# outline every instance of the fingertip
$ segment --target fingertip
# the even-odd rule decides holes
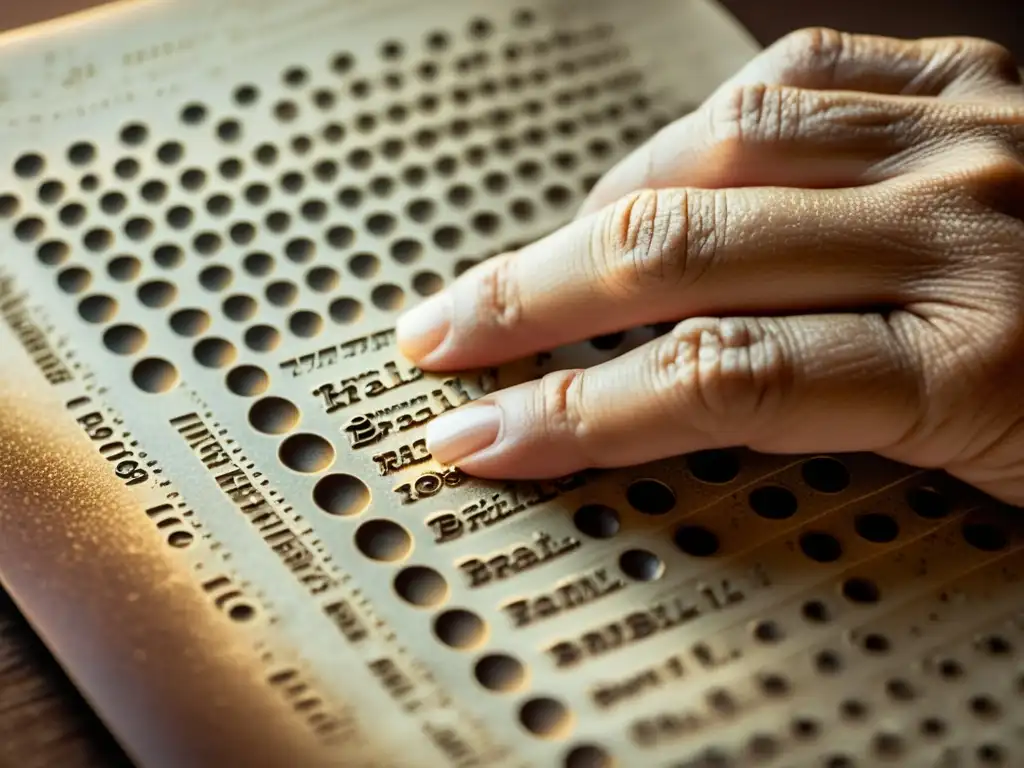
[[[430,298],[403,314],[398,320],[395,327],[396,341],[399,351],[417,365],[429,365],[433,353],[439,349],[447,337],[451,327],[451,304],[446,292]]]

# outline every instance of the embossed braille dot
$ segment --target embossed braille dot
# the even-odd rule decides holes
[[[932,486],[919,486],[908,490],[906,496],[907,505],[919,516],[926,519],[940,519],[949,515],[951,511],[949,504],[943,495]]]
[[[929,738],[935,738],[943,735],[947,730],[946,724],[942,719],[934,717],[927,717],[922,720],[920,724],[919,729],[922,735]]]
[[[444,286],[444,281],[442,277],[436,273],[427,271],[423,271],[414,275],[412,283],[416,293],[424,297],[432,295],[440,291]]]
[[[280,333],[276,328],[263,324],[253,326],[246,330],[244,336],[244,340],[247,346],[254,351],[261,352],[265,352],[272,351],[278,347],[280,343]]]
[[[519,721],[530,734],[543,738],[563,738],[571,730],[572,722],[571,714],[565,705],[556,699],[547,697],[538,697],[527,700],[519,709]]]
[[[941,677],[948,681],[956,680],[964,676],[965,671],[962,665],[954,659],[943,659],[938,666],[938,671]]]
[[[290,123],[299,116],[299,105],[293,101],[287,99],[283,99],[273,105],[273,116],[283,123]]]
[[[989,695],[981,694],[970,697],[968,701],[968,709],[974,716],[984,719],[993,719],[1000,716],[1002,709],[998,702]]]
[[[179,142],[173,141],[169,141],[160,145],[157,150],[157,159],[162,163],[166,165],[172,165],[180,162],[184,154],[184,148]]]
[[[73,227],[79,225],[85,219],[86,213],[85,207],[78,203],[69,203],[61,208],[59,212],[59,218],[62,224],[69,227]]]
[[[1007,535],[1002,529],[994,525],[986,523],[964,523],[961,528],[961,533],[964,540],[968,545],[976,549],[987,552],[995,552],[1005,549],[1009,543]]]
[[[895,540],[899,534],[899,526],[897,522],[892,516],[882,513],[862,513],[855,518],[854,525],[857,534],[866,540],[875,543],[889,543]]]
[[[306,238],[295,238],[287,243],[285,249],[285,254],[288,259],[296,263],[305,263],[313,259],[315,255],[315,246],[313,242]]]
[[[298,295],[298,286],[289,281],[281,280],[270,283],[265,290],[265,294],[268,301],[276,306],[285,307],[291,305],[296,299]]]
[[[205,289],[212,292],[219,292],[229,287],[233,279],[232,271],[227,267],[222,265],[213,265],[200,271],[198,278],[199,284]]]
[[[180,267],[184,261],[184,251],[178,246],[174,244],[168,243],[157,246],[153,252],[153,260],[159,266],[165,269],[174,269]]]
[[[849,472],[843,462],[831,457],[816,457],[804,462],[801,468],[801,476],[807,485],[818,492],[832,494],[839,493],[845,490],[849,486],[850,480]]]
[[[622,553],[619,558],[619,568],[627,576],[637,581],[653,581],[658,579],[663,575],[665,568],[663,561],[656,554],[644,549],[631,549]]]
[[[418,607],[435,607],[445,602],[449,593],[448,584],[442,575],[432,568],[424,566],[411,566],[401,570],[396,576],[393,583],[395,591],[405,602]]]
[[[869,653],[876,654],[883,654],[888,652],[891,648],[891,644],[889,640],[886,636],[876,633],[870,633],[865,635],[862,641],[862,648]]]
[[[461,650],[467,650],[481,645],[486,639],[488,632],[487,624],[481,617],[466,609],[450,609],[436,616],[434,623],[434,632],[440,641],[449,647]]]
[[[916,696],[916,692],[910,682],[902,678],[894,678],[887,681],[885,687],[887,695],[894,701],[905,702],[913,700]]]
[[[259,89],[253,85],[242,85],[235,89],[233,96],[235,103],[241,106],[249,106],[255,103],[259,97]]]
[[[790,490],[780,486],[763,486],[752,490],[748,497],[749,506],[760,517],[773,520],[786,520],[797,513],[797,499]]]
[[[153,223],[150,219],[143,217],[135,217],[128,220],[124,226],[124,231],[127,237],[136,242],[145,240],[152,234],[154,227]]]
[[[678,528],[674,536],[674,542],[679,549],[686,554],[696,557],[708,557],[714,555],[719,551],[720,545],[716,534],[704,527],[695,525],[685,525]]]
[[[694,478],[702,482],[713,484],[726,484],[736,479],[740,470],[740,462],[735,452],[726,450],[707,450],[690,454],[686,457],[687,467]]]
[[[186,206],[174,206],[168,210],[165,217],[168,225],[174,229],[180,230],[185,229],[191,225],[194,216],[192,210]]]
[[[313,222],[318,222],[325,218],[327,214],[327,206],[324,201],[317,199],[312,199],[304,202],[300,209],[301,216],[308,221]],[[328,233],[328,241],[331,237],[331,229]]]
[[[522,663],[517,659],[507,654],[501,653],[495,653],[481,657],[474,666],[474,676],[483,688],[495,692],[505,693],[521,689],[526,681],[526,670]]]
[[[318,313],[308,310],[302,310],[292,314],[288,319],[289,329],[296,336],[303,338],[310,338],[316,336],[321,332],[323,325],[323,321]]]
[[[282,442],[278,452],[279,459],[283,466],[296,472],[307,474],[317,473],[329,468],[335,459],[335,450],[331,443],[319,435],[307,433],[300,433],[287,438]]]
[[[626,495],[627,500],[632,507],[643,514],[652,515],[665,515],[674,508],[676,503],[675,493],[666,485],[659,481],[651,479],[640,479],[631,483],[627,490]]]
[[[114,172],[117,177],[123,180],[132,180],[140,173],[141,167],[138,161],[133,158],[123,158],[114,165]]]
[[[152,280],[140,285],[137,294],[140,302],[144,305],[150,308],[162,308],[173,302],[177,295],[177,289],[172,283],[162,280]]]
[[[949,506],[944,497],[934,488],[928,485],[923,485],[919,487],[910,488],[906,494],[906,503],[915,513],[928,520],[937,520],[948,515],[950,511]]]
[[[142,266],[140,260],[133,256],[125,255],[112,258],[107,266],[107,271],[111,278],[119,282],[130,282],[136,279],[141,272]]]
[[[15,225],[14,233],[17,239],[23,242],[31,242],[36,240],[42,235],[45,230],[45,225],[43,221],[36,217],[29,217],[21,220]],[[101,250],[100,248],[90,248],[90,250]],[[88,248],[88,239],[86,242]]]
[[[755,640],[764,643],[774,643],[779,641],[783,638],[783,634],[777,622],[767,619],[755,622],[751,631]]]
[[[614,763],[610,754],[600,746],[589,744],[573,747],[566,755],[564,761],[564,768],[613,768]]]
[[[99,203],[101,210],[106,213],[112,215],[116,215],[122,212],[127,204],[127,199],[121,192],[110,192],[105,194],[100,198]]]
[[[463,237],[462,231],[458,228],[453,226],[443,226],[434,231],[433,238],[434,242],[438,247],[446,250],[450,250],[456,248],[461,244]]]
[[[221,368],[232,364],[237,356],[237,350],[231,342],[222,338],[211,337],[201,340],[193,347],[193,355],[197,362],[207,368]]]
[[[225,378],[226,387],[233,393],[239,396],[248,397],[257,396],[264,393],[269,386],[269,376],[266,371],[255,365],[240,365],[229,371]]]
[[[203,105],[196,102],[187,104],[181,111],[180,116],[182,122],[188,125],[198,125],[204,122],[207,116],[207,108]]]
[[[83,299],[78,306],[79,315],[89,323],[105,323],[112,319],[117,311],[117,302],[110,296],[99,294],[94,294]]]
[[[812,600],[804,602],[801,608],[801,613],[805,620],[814,623],[824,623],[830,620],[831,614],[826,604],[818,600]]]
[[[810,559],[820,563],[829,563],[834,562],[842,556],[842,547],[838,539],[827,533],[815,531],[803,533],[799,539],[799,546],[804,555]]]
[[[91,275],[89,271],[81,267],[73,267],[66,268],[59,273],[57,277],[57,284],[60,289],[66,293],[74,295],[85,291],[91,283]]]
[[[233,143],[239,140],[241,133],[241,126],[238,121],[231,119],[222,120],[217,126],[216,131],[218,137],[223,141],[227,143]]]
[[[256,301],[250,296],[242,294],[237,294],[227,298],[223,303],[222,308],[225,316],[234,321],[241,322],[251,319],[255,314],[258,308]]]
[[[147,141],[149,134],[148,128],[143,124],[134,122],[125,125],[120,132],[120,139],[125,145],[133,147],[141,145]]]
[[[399,286],[391,284],[383,284],[375,287],[371,293],[371,302],[379,309],[389,311],[397,311],[403,307],[405,299],[404,291]]]
[[[415,240],[406,238],[395,241],[391,247],[390,252],[392,259],[401,264],[409,264],[415,262],[422,256],[423,248],[422,244]]]
[[[350,324],[359,320],[362,315],[362,306],[356,299],[346,297],[333,300],[329,307],[329,314],[334,321],[340,324]]]
[[[573,516],[574,523],[578,530],[591,538],[600,539],[606,539],[615,536],[620,529],[620,521],[618,513],[613,508],[599,504],[588,504],[579,508]]]
[[[214,232],[201,232],[193,240],[193,249],[199,254],[203,256],[210,256],[215,254],[221,249],[223,241],[219,234]]]
[[[825,649],[815,654],[814,659],[814,663],[815,667],[819,673],[829,675],[838,673],[842,667],[842,659],[836,652],[830,649]]]
[[[40,185],[37,195],[40,202],[49,205],[55,204],[61,200],[65,193],[65,187],[63,183],[57,180],[48,180]],[[4,195],[0,197],[0,217],[4,218],[8,218],[16,213],[18,208],[18,201],[14,196],[8,195]]]
[[[375,519],[367,521],[360,525],[355,534],[355,543],[360,552],[369,559],[382,562],[394,562],[405,558],[412,552],[412,539],[408,531],[401,525],[391,520],[383,519]]]
[[[878,602],[880,598],[880,591],[877,585],[872,581],[868,579],[859,577],[852,577],[843,581],[842,590],[842,595],[852,602],[862,604],[869,604]]]
[[[14,163],[13,168],[16,175],[25,179],[33,178],[41,174],[45,167],[45,162],[41,155],[34,153],[27,153],[18,157]]]
[[[265,221],[266,227],[271,231],[277,233],[283,233],[291,226],[291,218],[289,214],[283,211],[273,211],[266,216]]]
[[[341,249],[349,247],[353,244],[355,237],[354,230],[347,226],[334,226],[327,230],[326,235],[327,242],[334,248]]]
[[[103,339],[104,344],[109,350],[118,354],[127,355],[134,354],[142,350],[146,344],[146,334],[141,328],[130,324],[122,324],[110,327],[104,332]]]
[[[163,182],[159,180],[150,180],[143,184],[140,190],[140,194],[145,201],[152,203],[160,203],[166,198],[168,191],[167,185]]]
[[[166,392],[176,387],[179,381],[179,377],[176,367],[170,362],[161,358],[146,358],[135,365],[132,371],[132,380],[139,389],[150,394],[157,394]]]
[[[323,266],[312,268],[306,275],[306,283],[312,290],[323,293],[334,290],[340,282],[340,278],[337,271],[330,267]]]
[[[196,308],[189,308],[175,311],[169,319],[169,325],[176,334],[186,337],[193,337],[204,333],[209,326],[211,321],[210,317],[204,310]]]
[[[62,241],[55,240],[42,243],[37,250],[37,258],[40,263],[49,266],[55,266],[65,263],[70,256],[70,248],[68,244]]]
[[[294,403],[282,397],[271,396],[264,398],[252,404],[249,411],[249,423],[256,430],[264,434],[275,435],[285,434],[294,430],[300,422],[300,411]]]
[[[242,262],[243,268],[246,272],[254,277],[264,277],[270,274],[273,270],[275,263],[273,257],[264,252],[254,252],[246,255]]]

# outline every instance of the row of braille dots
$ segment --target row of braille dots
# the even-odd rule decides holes
[[[371,298],[378,307],[384,309],[400,309],[402,296],[395,285],[377,287]],[[376,274],[379,263],[373,254],[361,253],[350,258],[350,268],[358,277],[367,278]],[[415,240],[401,240],[392,245],[392,254],[400,264],[414,261],[423,246]],[[420,272],[413,277],[413,288],[422,295],[428,295],[440,288],[441,280],[436,273]],[[424,222],[431,218],[435,207],[432,200],[425,198],[411,201],[406,212],[414,221]],[[471,218],[472,227],[485,235],[497,230],[501,219],[494,212],[482,211]],[[368,217],[366,227],[376,235],[385,234],[394,228],[394,216],[379,212]],[[456,247],[462,237],[458,227],[446,226],[434,232],[434,243],[444,248]],[[463,184],[455,184],[448,190],[447,199],[454,207],[466,207],[473,198],[473,189]],[[338,226],[328,232],[328,241],[339,248],[350,243],[354,235],[350,228]],[[300,211],[307,218],[319,218],[326,209],[323,199],[311,198],[302,203]],[[245,195],[250,202],[263,203],[269,195],[269,188],[264,183],[253,183],[246,188]],[[362,191],[347,186],[338,192],[338,201],[351,208],[363,199]],[[369,189],[379,195],[387,195],[395,184],[391,177],[384,175],[370,180]],[[533,214],[532,203],[527,199],[513,201],[511,211],[516,219],[530,219]],[[276,162],[277,148],[266,142],[255,149],[255,158],[264,164]],[[517,166],[517,175],[527,180],[540,176],[540,166],[534,161],[524,161]],[[314,167],[314,173],[323,180],[333,179],[337,172],[337,163],[323,161]],[[286,227],[289,214],[277,210],[268,215],[267,225],[276,232]],[[303,184],[301,173],[290,172],[282,176],[282,184],[289,191],[296,192]],[[507,176],[494,171],[485,181],[489,190],[500,191],[508,185]],[[286,254],[312,255],[311,243],[298,240],[288,244]],[[192,104],[183,110],[183,119],[192,122],[202,119],[206,108]],[[553,157],[553,162],[564,171],[576,163],[572,153],[560,152]],[[438,172],[449,175],[455,171],[455,157],[440,157],[435,165]],[[412,165],[402,173],[403,180],[418,184],[426,169]],[[553,188],[546,193],[549,203],[560,204],[568,200],[568,195]],[[208,202],[208,207],[216,202],[216,210],[225,210],[231,202],[225,195],[214,195]],[[594,152],[605,155],[610,151],[607,143],[594,139],[588,147]],[[321,268],[315,276],[326,281],[332,268]],[[292,82],[303,80],[293,72],[285,77]],[[277,290],[276,296],[289,295]],[[507,144],[508,136],[501,140]]]
[[[140,303],[151,308],[167,307],[177,297],[177,287],[167,280],[150,280],[139,286],[137,294]],[[204,365],[219,367],[229,364],[234,355],[230,344],[221,338],[199,341],[195,347],[196,358]],[[112,351],[124,354],[138,352],[146,340],[141,329],[131,326],[115,326],[105,338]],[[80,315],[88,322],[106,322],[117,312],[117,304],[110,296],[89,295],[80,301]],[[92,280],[90,270],[78,264],[62,268],[57,277],[58,285],[69,294],[80,294],[87,290]],[[112,255],[107,266],[110,276],[120,282],[133,282],[143,267],[136,255]],[[41,243],[37,249],[37,258],[44,266],[63,266],[70,256],[72,247],[64,240],[52,239]],[[236,293],[224,300],[224,314],[236,322],[252,318],[256,310],[255,299]],[[280,334],[272,327],[259,325],[248,329],[245,338],[247,345],[258,351],[267,351],[279,343]],[[232,279],[231,271],[227,266],[213,265],[202,270],[199,275],[200,285],[210,291],[226,290]],[[298,311],[289,318],[289,327],[296,336],[306,337],[317,334],[323,322],[315,312]],[[153,248],[153,261],[168,269],[181,265],[184,255],[180,246],[164,243]],[[330,313],[337,322],[352,323],[361,312],[355,299],[341,298],[331,304]],[[86,235],[86,247],[96,252],[106,251],[114,239],[109,230],[96,229]],[[147,363],[139,377],[144,389],[155,387],[159,390],[173,384],[174,377],[152,375],[152,365]],[[43,232],[39,226],[25,227],[25,222],[42,222],[32,217],[15,224],[16,234],[25,242],[37,239]],[[292,285],[283,281],[268,286],[268,297],[277,304],[287,303]],[[6,194],[0,200],[0,217],[13,217],[19,206],[18,198]],[[324,289],[333,283],[326,269],[309,271],[308,279],[311,285]],[[273,266],[269,255],[259,254],[245,261],[248,268],[265,272]],[[126,203],[121,193],[107,193],[100,202],[106,210],[122,209]],[[55,181],[44,181],[40,186],[40,199],[51,200],[59,197]],[[79,213],[69,214],[69,209],[79,210],[83,207],[76,203],[61,209],[61,220],[71,226],[79,221]],[[85,152],[73,146],[68,156],[87,162],[93,155],[92,148]],[[197,238],[196,247],[202,252],[216,249],[205,240],[217,236],[208,233]],[[15,164],[26,174],[38,166],[22,159]],[[144,140],[144,129],[129,132],[135,142]],[[185,323],[171,327],[195,329],[196,325]],[[144,192],[154,181],[142,187]],[[126,229],[133,232],[130,221]],[[188,310],[192,316],[199,310]],[[165,373],[168,366],[159,366]]]
[[[497,218],[493,213],[483,212],[473,217],[473,226],[485,233],[495,229]],[[449,199],[455,204],[468,205],[471,190],[463,185],[456,185],[449,191]],[[255,151],[256,157],[266,163],[275,162],[278,152],[272,144],[261,144]],[[381,175],[370,182],[371,190],[385,194],[393,187],[393,180]],[[425,219],[430,208],[426,201],[414,201],[410,206],[409,214],[415,219]],[[298,86],[306,82],[308,75],[294,68],[286,71],[284,78],[289,85]],[[339,203],[348,204],[361,199],[361,194],[357,189],[343,188],[339,193]],[[436,164],[438,171],[449,175],[455,170],[455,157],[440,157]],[[523,200],[513,203],[513,214],[521,219],[530,216],[531,202]],[[183,118],[187,121],[201,120],[205,109],[195,105],[184,109]],[[439,230],[435,235],[435,240],[454,243],[459,236],[455,231]],[[413,284],[420,293],[430,293],[428,276],[417,276]],[[403,178],[414,181],[420,177],[423,169],[412,166],[403,173]],[[562,152],[555,159],[563,169],[574,164],[574,159]],[[254,185],[250,198],[263,199],[267,190],[265,185]],[[488,179],[488,184],[493,187],[503,187],[507,182],[501,175]],[[293,174],[285,174],[290,181],[284,185],[293,191],[301,181]],[[256,92],[252,87],[244,87],[246,103],[254,101]],[[314,200],[303,206],[315,210],[322,210],[321,201]],[[594,141],[592,149],[597,152],[607,151],[599,141]],[[333,166],[321,174],[333,177],[337,167]],[[292,141],[301,148],[308,148],[310,141]],[[385,47],[393,57],[396,48],[393,44]],[[531,172],[524,166],[520,175],[527,175]],[[554,201],[555,192],[551,192],[549,202]],[[365,118],[364,123],[373,121],[369,115]],[[421,290],[419,283],[424,283],[427,290]],[[335,136],[340,132],[336,130],[330,134]],[[502,140],[507,146],[508,136]],[[438,40],[434,34],[431,39]]]
[[[412,536],[404,526],[390,519],[374,518],[360,524],[354,534],[355,546],[366,558],[379,563],[399,563],[407,559],[413,548]],[[328,515],[349,518],[361,515],[370,506],[371,492],[362,480],[348,473],[334,472],[321,477],[315,484],[312,494],[314,504]],[[393,581],[394,590],[405,602],[418,608],[439,609],[447,602],[450,591],[445,577],[433,568],[419,565],[407,565],[398,572]],[[489,634],[486,620],[468,609],[449,608],[437,613],[433,622],[435,636],[448,647],[464,651],[480,649]],[[278,452],[282,464],[296,471],[308,473],[324,472],[333,463],[334,449],[323,437],[309,433],[296,433],[284,439]],[[519,691],[526,685],[528,675],[525,665],[511,654],[497,652],[480,655],[474,666],[474,676],[485,690],[503,693]],[[248,411],[251,427],[264,434],[280,435],[292,432],[300,425],[301,413],[295,404],[282,397],[268,396],[254,402]],[[571,721],[568,711],[562,703],[548,697],[535,697],[526,700],[520,708],[520,721],[529,732],[542,737],[555,737],[567,730]]]
[[[255,297],[238,293],[227,296],[222,305],[226,318],[238,323],[253,319],[258,307]],[[294,312],[288,319],[288,330],[302,339],[320,334],[324,323],[319,314],[308,309]],[[199,284],[209,292],[227,291],[234,277],[231,267],[214,263],[199,272]],[[165,280],[150,282],[139,289],[139,299],[147,306],[165,306],[175,299],[176,288]],[[281,343],[278,329],[263,324],[250,327],[245,334],[245,344],[255,351],[269,351]],[[162,269],[173,270],[184,264],[185,252],[177,243],[161,242],[152,247],[152,261]],[[66,240],[56,239],[41,243],[36,250],[39,261],[48,266],[60,266],[70,257],[71,249]],[[330,302],[329,313],[332,319],[341,324],[356,322],[363,312],[359,301],[345,295]],[[308,269],[304,279],[309,287],[317,293],[329,293],[340,281],[335,268],[325,266]],[[140,273],[141,265],[137,256],[121,255],[111,257],[108,268],[112,278],[129,283]],[[268,283],[265,294],[270,303],[283,308],[294,304],[299,287],[287,279]],[[265,277],[273,271],[276,260],[267,252],[255,251],[243,258],[242,267],[251,275]],[[195,234],[191,248],[202,256],[213,256],[224,246],[221,234],[209,231]],[[286,244],[283,255],[297,263],[306,263],[312,258],[313,242],[305,238],[295,238]],[[86,248],[98,253],[108,251],[114,240],[110,229],[94,228],[85,235]],[[154,227],[148,217],[134,217],[125,224],[125,234],[138,243],[148,238]],[[380,308],[391,308],[400,301],[402,290],[396,286],[377,286],[370,299]],[[158,203],[167,198],[167,184],[154,178],[139,188],[143,202]],[[88,274],[79,266],[64,269],[59,283],[68,291],[82,290]],[[99,207],[106,213],[120,213],[129,203],[121,191],[109,191],[100,198]],[[349,266],[355,275],[366,278],[376,271],[376,257],[366,253],[352,258]],[[255,227],[246,221],[233,225],[227,235],[237,245],[247,245],[255,237]],[[69,203],[59,210],[60,220],[69,227],[78,225],[86,213],[81,203]],[[148,128],[134,123],[122,130],[122,141],[141,146],[148,140]],[[186,206],[177,206],[168,212],[168,222],[185,228],[192,219],[192,211]],[[422,273],[413,282],[424,295],[438,288],[441,278],[433,273]],[[61,197],[54,180],[42,180],[38,191],[42,202],[54,202]],[[214,194],[207,202],[207,209],[222,214],[231,209],[231,199],[224,194]],[[68,156],[88,164],[96,154],[91,144],[73,145]],[[190,189],[203,183],[205,171],[193,167],[182,174],[182,185]],[[332,227],[327,234],[329,241],[340,246],[351,241],[352,231],[345,227]],[[27,241],[42,234],[37,226],[25,228],[23,220],[15,225],[17,235]],[[0,215],[10,216],[17,205],[17,198],[5,197],[0,208]],[[26,174],[39,172],[39,163],[26,163],[24,157],[15,164]],[[408,256],[415,253],[415,244],[400,242],[395,247],[399,255]],[[122,163],[117,164],[121,176],[137,173],[139,165],[134,160],[126,171]],[[167,163],[175,163],[180,154],[167,155]],[[165,156],[165,145],[161,145],[156,154]],[[305,206],[311,216],[315,206]]]
[[[981,663],[1009,663],[1017,652],[1010,639],[1003,633],[986,633],[974,639],[974,649],[982,658]],[[990,692],[975,692],[964,696],[964,710],[982,723],[991,723],[999,720],[1009,708]],[[873,759],[890,760],[906,756],[908,750],[905,735],[883,727],[875,733],[868,744]],[[903,675],[886,678],[883,684],[885,697],[893,703],[905,706],[914,701],[927,702],[913,682]],[[921,670],[951,684],[960,684],[969,674],[960,660],[948,655],[939,657]],[[845,698],[839,704],[839,716],[843,722],[861,727],[871,717],[871,706],[861,698]],[[782,752],[777,738],[765,733],[758,733],[751,737],[746,747],[749,757],[762,761],[776,757]],[[976,745],[974,753],[978,765],[1008,766],[1009,750],[1003,745],[992,740]],[[920,719],[917,730],[926,743],[936,744],[950,732],[950,724],[940,716],[928,715]],[[821,735],[821,722],[810,716],[801,716],[791,721],[792,736],[803,742]],[[841,660],[834,651],[821,651],[814,658],[816,670],[823,675],[833,676],[841,670]],[[789,685],[783,676],[773,674],[759,676],[766,695],[777,697],[789,691]],[[735,711],[736,705],[724,690],[717,689],[710,694],[709,705],[726,714]],[[852,768],[857,764],[851,755],[830,751],[822,756],[822,765]],[[818,623],[829,620],[829,613],[819,601],[804,604],[803,613],[808,621]],[[1024,672],[1011,678],[1010,693],[1024,698]],[[709,750],[723,766],[731,764],[728,750],[716,747]],[[1017,623],[1017,628],[1024,631],[1024,624]],[[949,690],[955,695],[956,687]]]
[[[738,455],[729,451],[707,451],[689,455],[686,459],[691,475],[697,480],[711,484],[728,484],[738,476],[740,469]],[[850,479],[847,467],[837,459],[823,456],[808,459],[801,466],[801,479],[812,489],[823,494],[839,494],[848,487]],[[761,518],[784,521],[798,512],[798,501],[792,491],[780,485],[769,484],[758,486],[749,492],[747,498],[750,509]],[[628,492],[631,505],[642,513],[655,516],[667,514],[675,507],[675,496],[665,484],[652,478],[632,483]],[[897,539],[900,533],[898,521],[892,515],[876,512],[864,512],[852,518],[854,530],[861,538],[874,543],[890,543]],[[701,525],[683,524],[675,531],[674,542],[681,551],[691,556],[706,557],[718,554],[720,546],[718,536],[711,530]],[[966,544],[982,551],[1000,551],[1009,545],[1009,533],[992,522],[965,521],[961,527],[961,535]],[[904,499],[912,511],[922,518],[934,520],[949,516],[952,511],[946,498],[932,486],[924,485],[909,488]],[[828,563],[838,561],[843,553],[842,543],[835,535],[822,531],[811,530],[801,534],[797,544],[804,555],[815,562]],[[603,505],[590,505],[577,512],[577,525],[589,535],[608,538],[618,532],[619,520],[616,511]],[[628,560],[635,572],[657,579],[664,571],[664,565],[656,554],[641,550],[628,552]],[[856,586],[850,585],[851,594],[858,591]]]

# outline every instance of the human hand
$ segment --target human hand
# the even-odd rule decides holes
[[[742,445],[767,453],[871,451],[919,467],[939,467],[1009,503],[1024,504],[1024,353],[1024,89],[1011,55],[993,43],[967,38],[908,41],[803,29],[760,54],[694,113],[670,125],[605,175],[572,223],[538,242],[484,262],[399,320],[399,348],[426,371],[497,364],[560,345],[645,324],[679,320],[673,331],[615,359],[585,370],[562,371],[498,392],[437,419],[427,427],[427,445],[436,459],[481,477],[544,478],[587,468],[630,465],[701,449]]]

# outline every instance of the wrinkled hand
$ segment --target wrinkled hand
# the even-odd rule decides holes
[[[679,321],[674,330],[620,357],[586,370],[563,371],[488,396],[433,421],[428,428],[428,446],[436,458],[482,477],[554,477],[584,468],[629,465],[700,449],[740,445],[771,453],[872,451],[919,467],[940,467],[1010,503],[1024,504],[1024,94],[1013,58],[994,43],[971,39],[897,40],[804,29],[763,52],[692,114],[667,127],[607,174],[570,225],[534,244],[484,262],[399,320],[400,349],[427,371],[497,364],[571,342],[655,322]]]

